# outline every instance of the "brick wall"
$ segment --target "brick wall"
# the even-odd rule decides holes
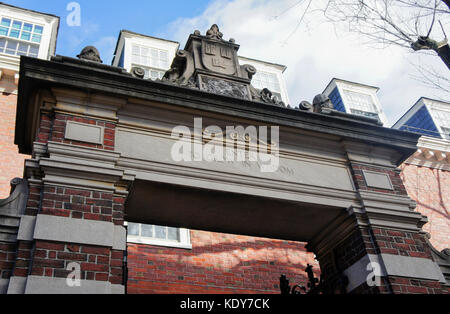
[[[18,241],[16,247],[12,248],[0,245],[0,265],[1,275],[6,278],[12,273],[16,276],[25,277],[29,275],[46,277],[65,278],[73,271],[66,269],[71,262],[77,262],[81,267],[81,279],[100,281],[108,281],[112,284],[123,284],[123,266],[124,252],[107,247],[64,242],[55,240],[56,241]],[[123,225],[125,197],[109,192],[99,191],[89,188],[84,189],[50,185],[30,183],[28,199],[25,214],[30,216],[45,215],[87,220],[110,222],[119,226]],[[49,141],[62,142],[73,145],[93,148],[100,150],[114,150],[114,131],[115,125],[106,121],[81,118],[68,115],[46,113],[42,113],[35,141],[45,144]],[[103,145],[91,145],[85,143],[65,140],[64,136],[66,124],[70,120],[88,124],[99,125],[105,128]]]
[[[1,93],[0,96],[0,170],[0,200],[8,197],[10,193],[10,181],[16,177],[23,178],[24,160],[30,156],[27,156],[18,154],[18,148],[14,143],[15,125],[16,115],[17,95],[5,93]]]
[[[450,248],[450,172],[426,167],[420,167],[415,165],[403,164],[401,176],[403,180],[409,196],[417,202],[417,211],[428,217],[429,222],[422,228],[431,235],[431,242],[438,250],[442,250],[446,248]]]
[[[308,262],[318,271],[319,267],[311,253],[307,253],[303,243],[215,233],[199,231],[191,231],[192,250],[167,248],[140,244],[128,243],[128,293],[134,294],[141,293],[186,293],[190,294],[215,293],[251,294],[258,293],[267,293],[280,294],[279,279],[282,274],[286,275],[292,285],[298,284],[305,285],[307,280],[305,270]]]

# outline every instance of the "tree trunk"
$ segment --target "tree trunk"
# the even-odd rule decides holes
[[[441,47],[436,50],[437,53],[441,59],[447,66],[450,71],[450,47],[448,44]]]

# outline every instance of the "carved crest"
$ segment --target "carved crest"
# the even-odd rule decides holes
[[[220,73],[228,75],[234,75],[236,72],[236,66],[235,64],[233,48],[228,45],[222,44],[221,43],[203,40],[202,43],[202,60],[204,67],[211,71]]]

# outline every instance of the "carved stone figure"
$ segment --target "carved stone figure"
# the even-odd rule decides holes
[[[103,62],[100,57],[100,54],[97,48],[93,46],[86,46],[77,57],[82,60],[86,60],[95,62],[99,63],[103,63]]]
[[[325,109],[334,109],[334,106],[331,101],[327,96],[323,94],[319,94],[314,98],[313,103],[314,112],[319,113],[323,113],[321,112]]]

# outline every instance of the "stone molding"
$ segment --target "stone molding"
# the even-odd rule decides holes
[[[26,283],[24,293],[27,294],[125,294],[125,287],[121,285],[115,285],[108,282],[88,280],[80,280],[80,286],[71,287],[67,285],[66,279],[62,278],[30,276],[26,279]]]
[[[18,239],[23,241],[42,240],[57,242],[75,243],[88,245],[110,247],[114,250],[126,251],[126,229],[121,226],[117,226],[109,222],[77,219],[44,215],[38,215],[37,217],[29,216],[23,216],[21,222]]]
[[[374,269],[369,265],[373,263],[380,266],[375,274],[379,277],[393,276],[400,277],[406,277],[412,279],[418,279],[436,281],[443,283],[445,283],[444,276],[436,263],[429,259],[387,254],[374,255],[372,254],[367,254],[362,258],[344,271],[343,272],[350,281],[346,291],[350,292],[362,284],[366,282]]]

